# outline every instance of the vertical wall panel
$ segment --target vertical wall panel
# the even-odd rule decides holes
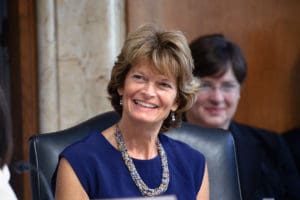
[[[11,87],[11,106],[13,125],[14,149],[12,162],[20,160],[28,160],[28,141],[29,137],[38,132],[38,103],[36,55],[36,43],[35,20],[35,0],[10,0],[8,6],[8,15],[9,33],[8,40]],[[12,184],[19,199],[26,200],[31,200],[29,178],[29,174],[18,175],[12,170]]]
[[[247,58],[249,67],[247,80],[243,88],[242,95],[238,111],[235,118],[241,122],[273,130],[280,132],[296,126],[300,126],[300,96],[298,80],[300,80],[300,0],[228,0],[224,1],[214,0],[187,0],[183,1],[161,0],[150,1],[144,0],[127,0],[127,27],[130,32],[143,23],[152,22],[167,28],[182,30],[187,36],[189,41],[203,34],[218,32],[226,35],[241,46]]]

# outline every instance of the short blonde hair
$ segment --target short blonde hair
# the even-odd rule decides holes
[[[119,55],[113,67],[110,80],[107,89],[111,103],[115,110],[122,116],[122,107],[120,104],[121,97],[118,93],[118,88],[123,88],[126,76],[132,66],[142,60],[146,60],[152,63],[155,69],[160,73],[164,75],[173,76],[177,82],[177,98],[178,108],[175,112],[175,122],[171,120],[170,114],[165,120],[161,128],[161,132],[165,132],[171,128],[177,127],[181,124],[182,118],[182,113],[189,109],[193,105],[199,86],[198,80],[193,77],[192,73],[194,66],[192,57],[186,38],[182,32],[178,31],[164,31],[153,25],[148,24],[140,27],[134,32],[129,34]]]

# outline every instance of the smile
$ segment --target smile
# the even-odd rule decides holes
[[[141,106],[148,108],[157,108],[157,106],[152,104],[146,103],[142,101],[136,100],[134,100],[134,103]]]
[[[207,111],[212,114],[218,114],[222,112],[223,110],[224,112],[224,108],[210,107],[211,108],[206,108]]]

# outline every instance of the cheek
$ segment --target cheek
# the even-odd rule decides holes
[[[196,101],[194,105],[195,105],[199,106],[204,104],[208,101],[208,97],[207,96],[202,94],[203,95],[198,95],[196,99]]]
[[[167,94],[164,96],[168,97],[168,100],[166,101],[171,102],[172,106],[176,104],[177,104],[177,100],[176,97],[177,97],[175,93],[173,94],[168,94],[170,95]]]
[[[157,97],[161,98],[162,99],[167,102],[172,102],[172,103],[176,102],[177,93],[175,91],[171,91],[167,92],[162,90],[157,89],[156,91]]]
[[[204,97],[198,95],[196,99],[196,100],[192,106],[193,107],[189,110],[196,115],[199,115],[201,111],[201,114],[205,103],[205,98],[202,98]]]
[[[231,112],[235,113],[236,110],[239,102],[239,99],[236,95],[235,97],[229,98],[228,98],[226,102],[227,102],[227,104],[229,107],[231,111]]]
[[[123,91],[123,93],[125,96],[129,96],[133,95],[142,89],[140,89],[141,87],[141,86],[137,84],[133,84],[129,83],[131,84],[125,84]]]

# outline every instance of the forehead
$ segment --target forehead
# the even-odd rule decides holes
[[[205,76],[200,79],[203,81],[213,81],[217,82],[232,81],[237,82],[237,80],[234,74],[232,67],[231,67],[221,75],[219,75]]]
[[[130,70],[130,72],[140,72],[145,74],[146,75],[154,75],[158,77],[170,79],[175,79],[175,75],[168,70],[167,69],[168,67],[164,66],[166,67],[157,66],[151,62],[147,60],[140,60],[139,62],[135,62],[132,66]]]

